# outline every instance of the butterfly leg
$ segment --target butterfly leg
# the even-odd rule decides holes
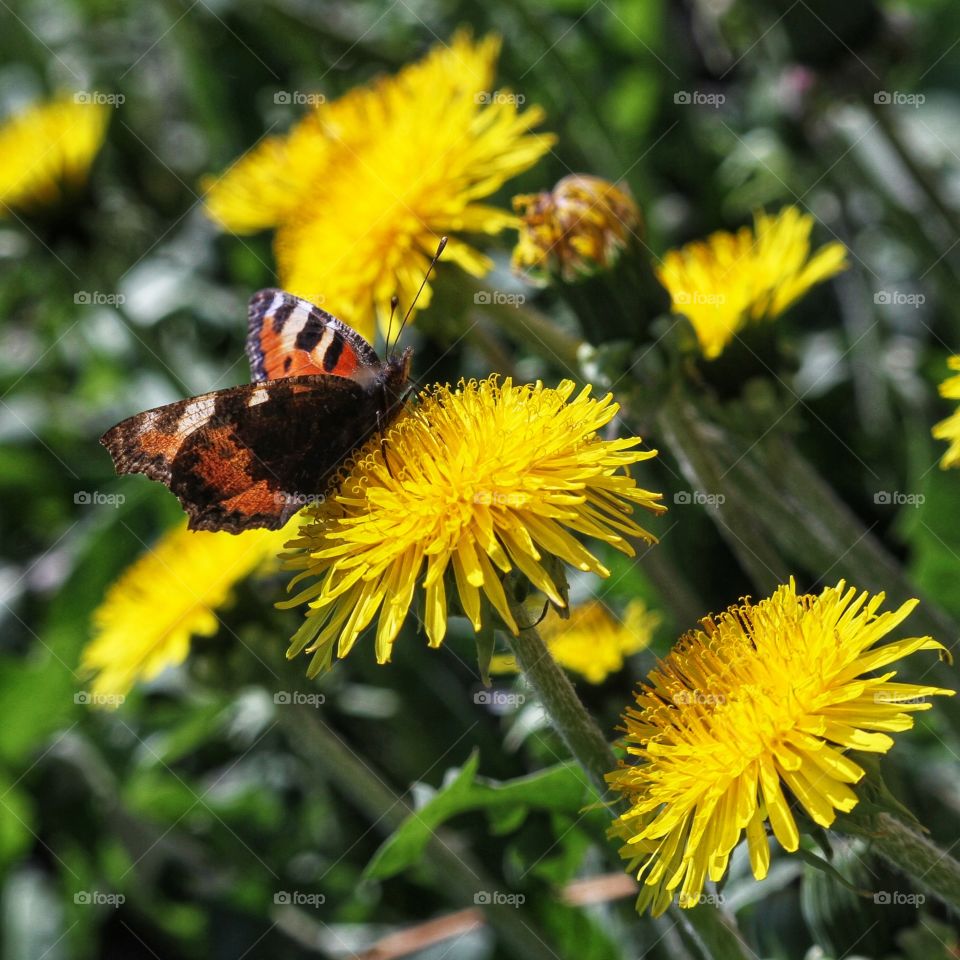
[[[383,457],[384,463],[391,478],[394,478],[389,460],[388,452],[383,429],[384,424],[379,410],[377,413],[377,429],[380,436],[381,451]]]

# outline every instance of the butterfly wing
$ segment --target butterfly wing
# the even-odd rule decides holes
[[[327,491],[344,459],[375,430],[382,413],[379,392],[365,390],[348,378],[322,374],[295,377],[229,388],[152,409],[119,423],[100,438],[112,457],[118,474],[141,473],[164,484],[177,496],[188,516],[190,529],[237,532],[254,527],[277,529],[304,505]]]
[[[305,300],[278,289],[264,289],[253,295],[248,306],[248,335],[246,348],[251,367],[252,380],[259,381],[296,376],[324,374],[337,377],[361,379],[363,372],[371,367],[379,367],[380,361],[372,347],[351,328],[333,316]]]

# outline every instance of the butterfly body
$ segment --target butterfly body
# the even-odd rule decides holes
[[[119,474],[142,473],[167,485],[187,512],[191,529],[238,532],[253,528],[280,528],[298,509],[328,493],[343,462],[375,432],[385,427],[399,412],[408,380],[412,350],[381,362],[372,347],[350,327],[308,302],[278,290],[262,290],[250,299],[247,350],[253,382],[165,405],[131,417],[112,428],[101,438]]]

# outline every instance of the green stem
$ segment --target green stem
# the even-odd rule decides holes
[[[911,629],[919,635],[929,635],[950,645],[960,630],[956,622],[941,607],[923,596],[896,560],[781,431],[755,426],[760,438],[751,443],[714,422],[703,401],[690,401],[697,419],[709,423],[709,427],[698,432],[702,457],[716,460],[728,490],[733,489],[750,504],[754,522],[759,528],[761,537],[791,563],[790,573],[805,571],[818,581],[835,582],[842,578],[860,588],[875,592],[883,591],[897,604],[918,596],[922,601],[910,616]],[[953,688],[956,684],[957,668],[944,661],[922,666],[923,681]],[[956,728],[960,727],[960,703],[948,702],[940,710]],[[905,663],[902,670],[907,677],[921,667]]]
[[[287,730],[291,743],[314,770],[318,770],[365,813],[380,832],[387,836],[410,815],[411,809],[405,801],[325,724],[318,719],[314,708],[304,707],[282,712],[281,722]],[[439,829],[427,846],[427,858],[437,869],[442,879],[442,888],[454,905],[474,904],[477,892],[496,889],[497,883],[483,872],[453,835]],[[490,925],[517,956],[534,957],[538,960],[557,960],[557,955],[537,929],[515,909],[507,905],[487,904],[481,907]]]
[[[709,465],[720,479],[712,479],[727,498],[724,509],[734,505],[749,506],[749,523],[738,518],[734,527],[739,538],[755,549],[760,542],[788,563],[787,568],[778,567],[782,583],[790,573],[807,573],[817,581],[835,582],[841,578],[871,592],[885,591],[895,604],[918,596],[922,601],[909,618],[913,630],[948,643],[960,632],[960,626],[939,606],[925,597],[880,541],[801,454],[788,435],[767,425],[757,411],[751,429],[752,441],[718,422],[721,415],[704,397],[689,396],[683,401],[688,431],[695,443],[678,434],[677,442],[687,444],[677,457],[688,454]],[[922,669],[927,680],[952,688],[956,683],[956,668],[942,662]],[[960,724],[960,703],[943,705],[953,724]],[[669,427],[679,418],[669,410],[661,416],[662,426]],[[903,667],[907,674],[913,669],[909,663]],[[709,478],[697,481],[703,485],[711,482]]]
[[[790,570],[758,520],[750,498],[740,486],[729,478],[711,433],[713,426],[702,420],[679,390],[675,390],[663,403],[658,414],[659,427],[685,478],[697,491],[709,496],[708,507],[721,534],[758,590],[767,595],[788,578]]]
[[[584,341],[562,329],[552,320],[528,305],[496,302],[490,302],[483,305],[484,315],[494,322],[508,337],[518,340],[526,345],[538,356],[562,369],[567,376],[577,380],[581,380],[579,354]],[[474,281],[471,286],[475,293],[484,294],[490,299],[490,291]]]
[[[517,636],[508,636],[509,642],[526,678],[536,693],[543,707],[572,754],[588,774],[602,796],[607,790],[605,775],[616,768],[616,760],[608,741],[583,705],[569,679],[550,653],[534,626],[521,629]],[[528,622],[527,612],[519,602],[510,597],[511,612],[519,625]]]
[[[960,863],[919,832],[888,813],[874,815],[860,814],[856,810],[837,821],[834,829],[866,839],[873,849],[899,871],[907,875],[920,887],[929,891],[949,906],[960,911]]]
[[[876,104],[871,98],[867,97],[864,101],[886,139],[921,190],[946,223],[954,237],[960,233],[960,217],[942,195],[940,186],[934,173],[917,158],[905,141],[886,106]]]
[[[610,746],[600,729],[586,709],[566,675],[555,661],[535,628],[531,626],[520,630],[516,637],[508,635],[509,642],[526,678],[536,693],[549,718],[573,755],[603,794],[607,791],[605,774],[615,768],[616,760]],[[671,914],[681,925],[685,940],[708,960],[746,960],[747,955],[734,925],[713,906],[704,905],[691,909],[671,908]],[[527,614],[522,605],[508,594],[511,612],[519,625],[527,622]],[[610,807],[611,816],[616,812]]]
[[[681,909],[673,904],[668,911],[670,918],[676,922],[684,941],[708,960],[742,960],[746,957],[756,955],[739,932],[733,920],[714,907],[700,906],[690,909]]]

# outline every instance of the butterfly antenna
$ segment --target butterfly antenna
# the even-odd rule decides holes
[[[415,296],[409,306],[402,320],[395,342],[395,344],[399,342],[399,338],[428,280],[430,275],[440,258],[448,242],[448,238],[444,235],[440,241],[433,257]]]
[[[388,356],[392,351],[389,345],[389,338],[395,314],[399,304],[399,299],[397,295],[393,294],[390,301],[391,307],[391,311],[388,323],[387,334],[385,345]],[[399,337],[399,331],[397,337],[394,342],[395,347]]]

